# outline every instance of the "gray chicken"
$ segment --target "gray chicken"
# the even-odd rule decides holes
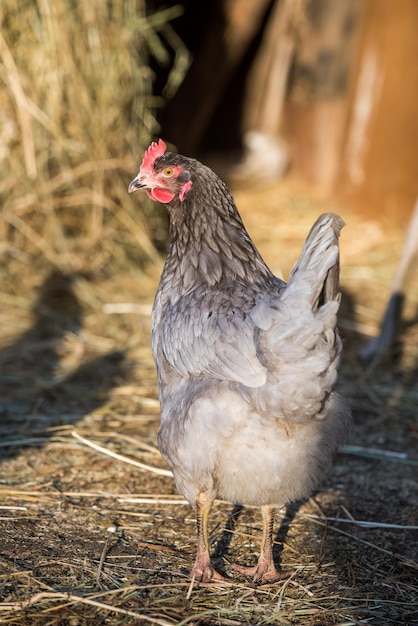
[[[209,551],[207,526],[209,510],[215,498],[262,507],[263,533],[260,556],[255,567],[232,566],[235,570],[251,576],[256,582],[271,582],[279,577],[273,559],[273,529],[275,510],[310,494],[323,477],[338,446],[344,442],[350,420],[350,410],[345,400],[333,390],[341,351],[341,342],[336,329],[336,318],[340,300],[338,234],[343,225],[341,218],[330,213],[322,215],[313,226],[287,284],[273,275],[264,262],[245,229],[229,190],[213,171],[196,160],[166,151],[166,144],[161,139],[146,150],[138,175],[129,185],[129,192],[145,189],[150,198],[166,204],[170,220],[167,256],[153,308],[152,345],[158,375],[161,418],[158,441],[162,455],[172,469],[178,490],[195,509],[197,521],[197,555],[191,574],[196,580],[204,582],[225,580],[212,566]]]

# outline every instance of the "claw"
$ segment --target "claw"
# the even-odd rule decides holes
[[[278,571],[273,564],[262,563],[259,561],[256,566],[250,567],[233,564],[230,565],[231,569],[247,577],[252,578],[253,582],[263,584],[268,583],[272,583],[284,578],[288,575]]]
[[[196,561],[192,569],[191,573],[191,577],[200,583],[230,583],[232,579],[225,577],[215,570],[211,564],[206,562],[202,563]]]

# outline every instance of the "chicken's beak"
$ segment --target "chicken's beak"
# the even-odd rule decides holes
[[[131,181],[128,187],[128,193],[132,193],[140,189],[146,188],[148,186],[147,185],[144,179],[138,174],[138,176]]]

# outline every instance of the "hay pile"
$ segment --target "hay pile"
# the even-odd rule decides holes
[[[163,64],[169,57],[167,38],[173,40],[169,20],[179,14],[179,7],[146,17],[143,0],[90,1],[73,0],[3,0],[0,7],[0,192],[2,212],[0,253],[4,264],[12,258],[39,268],[47,264],[64,270],[96,272],[115,262],[119,268],[133,262],[143,264],[157,256],[151,241],[159,221],[144,226],[143,218],[127,195],[126,187],[136,168],[144,147],[158,130],[154,114],[159,103],[153,100],[150,56]]]

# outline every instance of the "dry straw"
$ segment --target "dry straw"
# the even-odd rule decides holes
[[[152,237],[153,223],[145,225],[144,215],[127,195],[127,185],[138,164],[143,148],[159,130],[154,115],[159,104],[152,95],[151,57],[161,64],[168,61],[170,49],[175,45],[177,62],[169,76],[167,88],[172,91],[178,82],[188,58],[169,23],[181,10],[178,6],[146,17],[142,0],[92,0],[86,3],[81,0],[1,0],[0,11],[0,194],[2,203],[1,254],[53,265],[65,270],[99,270],[113,261],[119,265],[133,260],[142,264],[156,258]]]

